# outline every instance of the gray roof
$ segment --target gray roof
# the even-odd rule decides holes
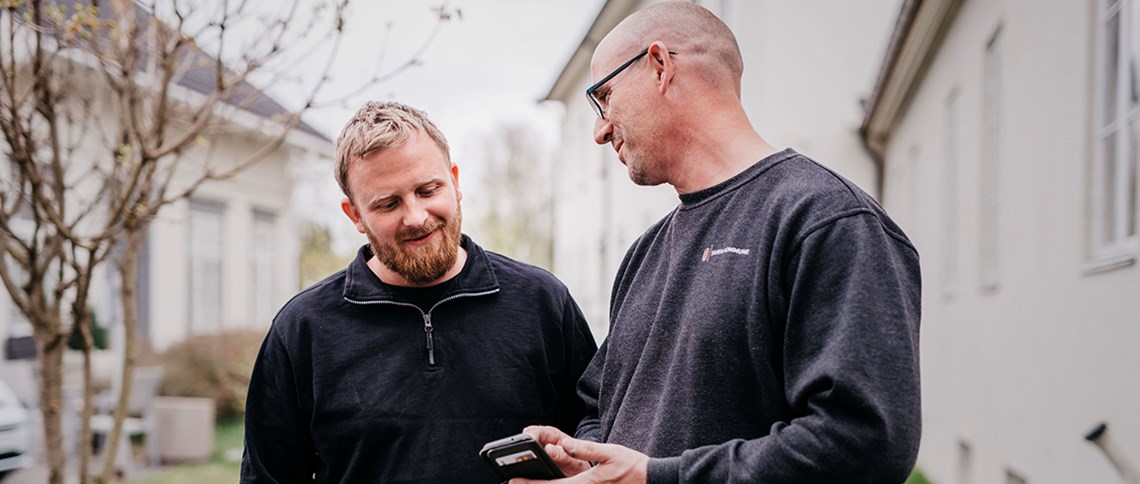
[[[287,117],[294,114],[253,85],[243,80],[236,85],[231,87],[229,93],[221,101],[265,119],[271,119],[276,116]],[[202,94],[208,95],[214,92],[216,87],[216,59],[192,45],[184,54],[195,57],[188,62],[189,68],[174,82],[178,85]],[[294,128],[325,141],[332,142],[328,137],[302,120]],[[103,19],[112,20],[111,0],[98,0],[97,16]],[[134,3],[136,19],[151,26],[152,16],[137,3]],[[62,8],[66,17],[71,15],[75,6],[82,5],[76,3],[60,2],[56,7]],[[21,3],[14,9],[21,14],[27,11],[27,3]],[[225,69],[225,74],[234,74],[229,69]],[[139,63],[141,70],[146,63]]]

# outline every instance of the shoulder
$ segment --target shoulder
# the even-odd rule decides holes
[[[774,218],[796,226],[801,237],[835,221],[854,216],[867,216],[874,220],[885,231],[909,245],[909,241],[883,208],[872,196],[852,182],[835,171],[804,155],[797,153],[768,171],[764,185],[770,192],[770,205],[777,216]]]
[[[347,275],[347,270],[343,269],[321,281],[306,288],[294,296],[282,307],[274,318],[271,331],[278,332],[293,332],[315,315],[326,314],[344,302],[344,291]]]
[[[852,182],[833,170],[802,154],[795,153],[784,161],[771,167],[759,180],[762,185],[769,190],[774,200],[778,203],[795,207],[817,210],[826,213],[833,213],[840,210],[857,209],[872,209],[878,206],[872,197]]]

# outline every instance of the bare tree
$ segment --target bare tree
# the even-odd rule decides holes
[[[325,101],[317,98],[326,82],[343,31],[347,0],[329,0],[309,10],[301,0],[281,2],[158,0],[89,0],[86,4],[45,0],[2,0],[0,15],[0,128],[9,162],[0,197],[0,278],[16,306],[32,323],[41,378],[40,392],[51,484],[62,483],[66,472],[61,415],[65,410],[62,395],[63,356],[68,335],[77,329],[82,337],[84,396],[80,436],[80,482],[89,481],[92,398],[91,354],[92,344],[87,308],[94,270],[110,260],[119,273],[125,337],[120,390],[108,443],[119,439],[131,389],[137,327],[136,275],[141,247],[150,224],[164,207],[190,196],[205,183],[229,178],[265,158],[287,156],[286,136],[301,124],[301,113]],[[249,79],[293,79],[296,69],[324,70],[304,87],[304,100],[298,110],[288,111],[250,85]],[[215,145],[239,136],[256,147],[238,158],[215,156]],[[118,446],[108,444],[97,483],[112,480]],[[438,9],[440,23],[451,17],[446,8]],[[398,72],[418,62],[412,59],[392,70]],[[383,80],[393,73],[378,73],[373,80]]]
[[[488,238],[487,246],[499,252],[546,268],[551,267],[553,255],[551,203],[552,199],[551,156],[544,150],[538,133],[524,125],[506,124],[494,130],[494,134],[483,139],[476,155],[479,162],[480,187],[486,194],[474,203],[478,225],[473,228]]]

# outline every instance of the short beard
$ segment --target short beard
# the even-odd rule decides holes
[[[453,224],[439,217],[433,217],[421,227],[403,229],[397,232],[395,243],[383,244],[371,233],[367,234],[373,253],[382,264],[414,285],[424,285],[436,281],[445,275],[456,263],[460,241],[462,214],[457,202],[456,216]],[[426,247],[413,248],[401,246],[400,242],[425,236],[438,228],[441,237]]]

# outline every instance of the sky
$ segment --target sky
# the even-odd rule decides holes
[[[543,135],[537,141],[552,149],[558,140],[561,106],[540,103],[598,13],[605,0],[447,0],[445,10],[456,13],[440,27],[416,65],[385,82],[371,86],[343,103],[310,111],[304,120],[332,139],[360,105],[369,100],[396,100],[422,109],[438,124],[451,144],[453,160],[461,167],[461,183],[472,180],[479,167],[464,163],[483,137],[491,134],[500,123],[526,123]],[[414,56],[435,29],[442,0],[372,1],[350,3],[343,43],[325,92],[337,94],[354,90],[372,76],[382,49],[384,55],[379,70],[386,73]],[[300,187],[296,204],[302,217],[325,221],[334,228],[352,228],[339,210],[339,192],[329,170],[300,177],[314,181]],[[464,186],[466,196],[478,187]],[[287,94],[281,102],[290,103]]]

